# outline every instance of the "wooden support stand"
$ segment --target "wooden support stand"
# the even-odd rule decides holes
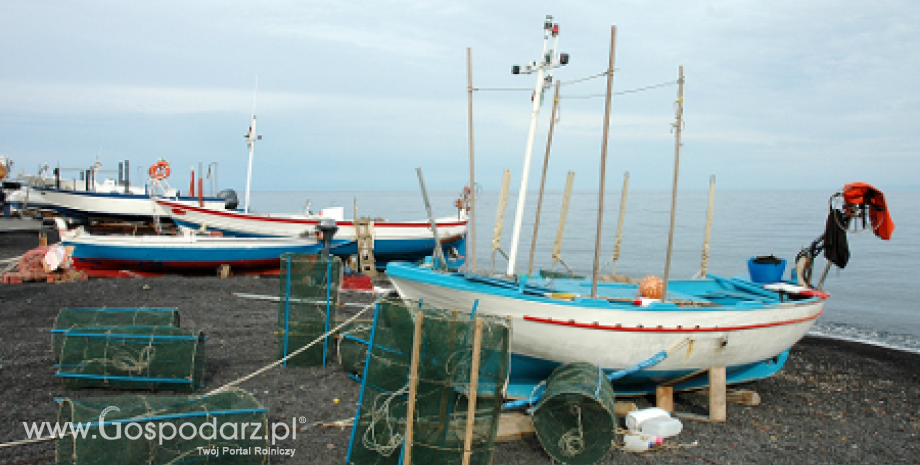
[[[224,264],[219,266],[218,271],[218,275],[221,279],[225,279],[230,277],[232,276],[231,272],[231,268],[229,264]]]
[[[354,220],[358,253],[358,271],[372,278],[377,276],[374,254],[374,236],[372,231],[373,227],[370,217],[363,218]]]
[[[704,369],[662,384],[656,388],[656,406],[668,411],[681,418],[711,422],[725,422],[727,417],[726,404],[726,370],[724,366],[717,366]],[[673,395],[673,386],[708,372],[709,382],[708,394],[709,398],[709,416],[704,416],[680,412],[674,412]]]

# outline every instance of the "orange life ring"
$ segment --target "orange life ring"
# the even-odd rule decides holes
[[[148,171],[149,176],[154,179],[161,180],[168,178],[171,174],[171,170],[169,165],[166,161],[161,161],[156,163],[149,168]]]

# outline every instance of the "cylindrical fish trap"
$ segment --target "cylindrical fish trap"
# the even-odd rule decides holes
[[[58,424],[72,424],[75,430],[82,427],[86,434],[66,435],[56,440],[56,465],[217,463],[235,465],[268,463],[269,438],[266,409],[255,398],[245,391],[233,388],[212,395],[204,396],[125,396],[93,398],[80,400],[64,399],[60,404]]]
[[[367,357],[372,323],[354,323],[341,330],[337,348],[338,362],[347,372],[359,377],[363,375]]]
[[[63,340],[63,333],[69,329],[80,328],[88,328],[105,329],[117,326],[166,326],[179,327],[179,309],[174,307],[82,307],[78,308],[63,308],[56,317],[52,331],[52,350],[55,363],[60,363],[60,351]]]
[[[533,415],[533,422],[536,433],[545,451],[558,462],[569,465],[591,465],[604,458],[611,448],[617,426],[614,391],[602,370],[596,366],[588,363],[578,362],[560,366],[548,378],[545,392]]]
[[[76,328],[64,332],[60,360],[56,376],[60,377],[68,388],[103,387],[117,389],[132,389],[169,390],[195,392],[202,384],[205,364],[204,347],[204,335],[199,331],[163,326],[120,326],[106,329]]]
[[[283,358],[312,342],[330,330],[335,319],[338,297],[338,292],[343,270],[341,261],[338,257],[327,255],[283,254],[281,258],[280,301],[278,318],[279,358]],[[332,350],[328,338],[308,349],[287,360],[284,366],[325,366],[326,357]]]

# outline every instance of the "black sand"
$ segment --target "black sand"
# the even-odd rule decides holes
[[[613,450],[602,463],[633,464],[711,463],[716,464],[897,464],[920,463],[920,355],[849,342],[809,337],[797,344],[783,371],[774,377],[740,386],[760,393],[762,405],[750,407],[728,404],[728,421],[719,425],[685,420],[683,432],[668,443],[697,445],[636,454]],[[274,361],[277,353],[275,327],[277,303],[235,297],[234,292],[275,295],[280,287],[278,278],[235,277],[221,280],[217,276],[188,278],[100,279],[61,284],[33,283],[0,286],[0,444],[26,438],[22,422],[57,420],[56,396],[80,398],[117,394],[106,390],[70,391],[55,378],[51,360],[49,331],[60,308],[83,306],[179,306],[183,327],[203,330],[208,336],[206,390],[219,387]],[[269,409],[269,422],[305,417],[307,424],[294,441],[285,441],[280,446],[297,449],[294,458],[273,457],[271,463],[310,464],[344,464],[351,429],[317,427],[312,424],[353,418],[360,388],[334,363],[325,369],[278,368],[241,384]],[[536,438],[497,445],[494,464],[551,463]],[[0,463],[52,463],[54,442],[0,449]],[[37,245],[36,233],[0,233],[0,259],[16,256]],[[677,394],[674,400],[679,410],[705,413],[706,398],[696,394]],[[651,405],[648,398],[631,399],[642,407]]]

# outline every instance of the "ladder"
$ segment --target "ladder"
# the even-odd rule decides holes
[[[372,278],[377,277],[374,254],[374,244],[373,221],[368,217],[354,220],[357,247],[358,251],[358,271],[363,274]]]

